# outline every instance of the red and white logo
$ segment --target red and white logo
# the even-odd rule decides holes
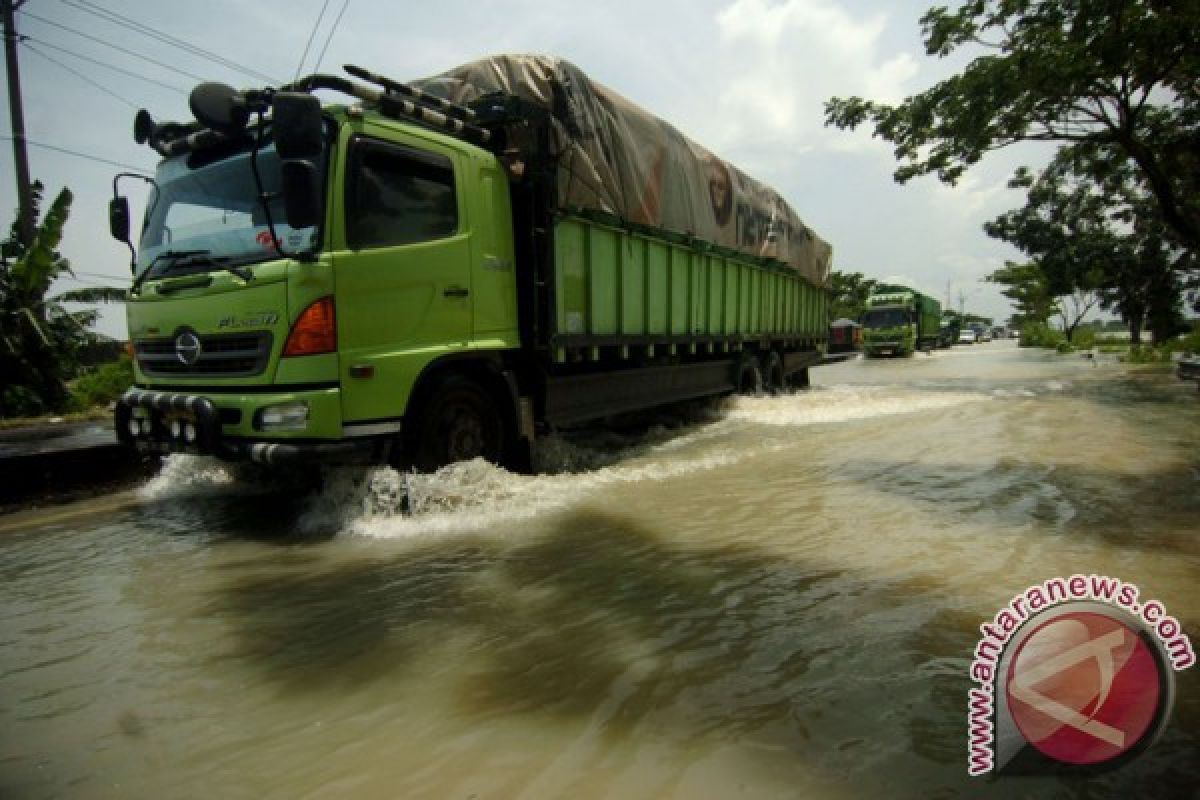
[[[1139,633],[1111,615],[1087,611],[1073,611],[1054,618],[1035,628],[1020,644],[1009,666],[1005,689],[1012,719],[1025,740],[1051,759],[1070,764],[1091,765],[1109,761],[1131,750],[1147,735],[1158,714],[1163,687],[1155,655]]]

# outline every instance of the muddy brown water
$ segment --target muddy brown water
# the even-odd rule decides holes
[[[1134,581],[1200,639],[1200,397],[1167,374],[1037,352],[998,342],[904,360],[849,363],[813,371],[814,390],[780,397],[742,398],[644,429],[550,439],[539,451],[543,474],[522,478],[477,462],[411,480],[387,470],[335,472],[318,491],[181,457],[138,490],[49,511],[0,517],[0,797],[245,798],[421,797],[482,798],[1108,796],[1116,791],[1185,797],[1200,783],[1200,667],[1178,674],[1173,718],[1164,737],[1138,761],[1096,778],[967,778],[964,699],[977,626],[1022,588],[1053,576],[1095,572]],[[397,513],[406,490],[415,513]]]

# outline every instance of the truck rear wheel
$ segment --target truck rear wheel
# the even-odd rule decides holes
[[[770,394],[776,394],[784,389],[784,379],[783,362],[779,354],[773,350],[763,356],[762,367],[763,390]]]
[[[504,426],[495,404],[485,390],[472,380],[461,376],[452,376],[442,380],[426,399],[411,431],[412,463],[420,472],[432,472],[448,464],[480,457],[499,465],[504,455]]]
[[[757,357],[749,351],[743,353],[737,364],[735,371],[736,390],[738,394],[749,395],[761,394],[763,388],[763,377]]]

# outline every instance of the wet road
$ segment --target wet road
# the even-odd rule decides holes
[[[1093,572],[1125,578],[1161,600],[1195,641],[1200,635],[1200,407],[1193,387],[1160,373],[1036,352],[997,342],[902,361],[854,362],[813,371],[815,390],[782,397],[739,399],[640,431],[555,438],[539,450],[543,474],[523,478],[477,463],[406,481],[390,470],[337,472],[316,493],[195,459],[179,459],[141,489],[50,512],[0,517],[0,796],[161,798],[510,797],[1101,797],[1118,790],[1181,797],[1200,783],[1200,667],[1178,674],[1174,717],[1166,735],[1141,759],[1099,778],[968,779],[964,695],[978,626],[1018,591],[1051,576]],[[397,513],[406,482],[416,513]]]

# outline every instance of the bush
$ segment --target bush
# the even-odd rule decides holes
[[[1071,343],[1074,348],[1082,350],[1092,349],[1096,344],[1096,333],[1094,328],[1081,325],[1075,331]]]
[[[38,394],[28,387],[20,385],[9,385],[0,390],[0,417],[5,418],[31,417],[43,414],[49,410]]]
[[[1137,347],[1131,347],[1128,354],[1121,359],[1126,362],[1142,364],[1151,363],[1159,363],[1172,361],[1175,353],[1186,352],[1196,353],[1200,352],[1200,331],[1194,331],[1188,335],[1175,338],[1156,347],[1148,345]]]
[[[1039,347],[1058,350],[1066,353],[1070,348],[1063,334],[1044,323],[1028,323],[1022,327],[1019,340],[1019,347]],[[1068,350],[1060,350],[1063,345]]]
[[[73,410],[84,410],[95,406],[106,405],[120,397],[134,382],[132,362],[128,356],[122,356],[120,360],[102,365],[75,380],[70,387],[71,395],[71,406]]]

